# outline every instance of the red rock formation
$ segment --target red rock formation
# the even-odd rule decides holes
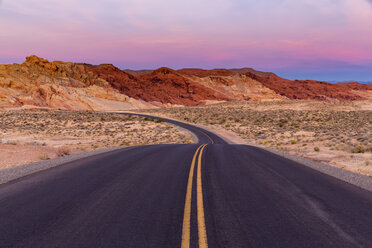
[[[304,99],[327,100],[333,99],[342,100],[360,100],[364,98],[352,92],[351,90],[365,90],[370,87],[356,83],[348,83],[333,84],[325,82],[309,80],[294,80],[294,81],[282,78],[275,75],[272,75],[264,77],[248,72],[245,75],[261,83],[268,88],[272,89],[277,93],[290,99]]]
[[[366,84],[362,84],[355,82],[351,82],[349,83],[338,83],[334,84],[337,85],[351,89],[356,90],[372,90],[372,85]]]
[[[188,69],[183,69],[176,71],[180,74],[192,76],[202,77],[213,76],[232,76],[233,74],[233,73],[226,69],[217,69],[209,70],[190,68],[186,68]]]
[[[96,66],[88,66],[88,70],[92,71],[98,77],[103,79],[110,83],[111,86],[116,89],[125,94],[126,92],[131,93],[127,95],[140,100],[139,94],[137,92],[141,90],[141,85],[138,81],[136,77],[123,71],[116,67],[110,64],[103,64]]]
[[[251,68],[241,68],[239,69],[229,69],[229,71],[235,74],[244,74],[249,72],[250,73],[254,74],[258,76],[265,77],[269,76],[273,76],[277,75],[271,72],[264,72],[255,70]]]
[[[160,68],[149,74],[140,75],[138,78],[146,88],[148,93],[147,99],[151,98],[151,101],[159,101],[163,103],[179,104],[184,105],[197,105],[202,103],[206,100],[232,100],[227,97],[211,89],[194,82],[188,80],[174,71],[168,68]]]
[[[111,65],[102,65],[98,66],[94,66],[90,68],[97,76],[109,82],[111,86],[117,89],[122,93],[130,97],[143,100],[147,102],[155,102],[175,104],[191,106],[200,104],[207,100],[232,100],[227,97],[206,87],[188,80],[174,70],[167,68],[160,68],[150,73],[142,74],[135,76],[127,73]]]
[[[132,75],[136,76],[138,75],[150,73],[154,71],[155,70],[138,70],[124,69],[126,70],[122,70],[125,72]]]
[[[168,68],[160,68],[156,70],[140,71],[130,74],[110,64],[105,64],[96,66],[87,64],[56,61],[52,62],[35,56],[29,56],[23,64],[0,65],[0,108],[24,106],[26,105],[44,107],[74,109],[95,109],[100,110],[134,108],[144,108],[158,106],[184,105],[189,106],[203,104],[209,101],[240,100],[250,100],[254,101],[269,100],[298,99],[332,100],[353,100],[372,99],[372,85],[367,85],[356,83],[344,83],[332,84],[325,82],[306,80],[298,80],[292,81],[279,77],[273,73],[259,72],[249,68],[227,70],[223,69],[206,70],[200,69],[184,69],[176,71]]]

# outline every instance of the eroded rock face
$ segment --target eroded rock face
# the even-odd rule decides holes
[[[25,62],[21,64],[21,70],[26,73],[30,77],[34,79],[41,79],[39,81],[45,82],[52,78],[54,82],[59,79],[60,81],[57,83],[64,83],[70,86],[81,87],[88,86],[96,84],[103,84],[102,80],[87,69],[87,65],[78,63],[72,63],[68,62],[66,63],[57,61],[51,62],[45,59],[40,58],[34,55],[27,57]],[[46,75],[46,78],[39,78]]]
[[[141,74],[135,76],[127,73],[115,67],[111,66],[109,67],[100,65],[90,68],[95,74],[109,82],[113,88],[117,89],[122,93],[130,97],[148,102],[158,102],[164,104],[182,105],[191,106],[201,104],[208,100],[220,101],[225,100],[231,100],[227,96],[189,80],[182,76],[172,69],[163,67],[149,73]]]
[[[214,76],[232,76],[233,74],[233,73],[226,69],[215,69],[211,70],[195,69],[180,69],[182,70],[178,70],[178,73],[191,76],[203,77]]]
[[[364,85],[357,83],[343,83],[333,84],[325,82],[320,81],[308,80],[294,80],[294,81],[282,78],[276,75],[264,76],[259,76],[255,74],[249,72],[244,75],[261,83],[266,87],[271,89],[277,93],[290,99],[303,99],[326,100],[330,100],[334,99],[341,100],[362,100],[366,98],[353,91],[357,90],[364,91],[372,90],[372,86],[368,85]]]
[[[180,105],[185,105],[189,106],[201,104],[208,100],[213,101],[220,101],[233,100],[228,97],[214,90],[206,87],[194,81],[188,79],[169,68],[160,68],[151,73],[138,76],[138,78],[147,94],[142,96],[149,101],[158,101],[164,103],[168,103]]]
[[[34,56],[26,57],[26,61],[20,65],[17,64],[0,66],[0,108],[20,107],[24,106],[35,107],[45,107],[84,110],[106,110],[126,108],[135,108],[142,107],[145,105],[120,93],[111,87],[109,83],[90,70],[88,65],[75,63],[53,62]]]
[[[196,82],[221,93],[227,96],[231,99],[238,100],[266,101],[283,100],[287,99],[287,98],[278,94],[272,90],[264,86],[259,82],[248,77],[242,74],[238,74],[230,76],[209,76],[201,78],[196,76],[189,76],[191,80],[193,80]]]
[[[343,100],[353,100],[372,99],[372,85],[365,85],[354,83],[331,84],[324,82],[305,80],[297,80],[293,81],[278,77],[273,73],[255,71],[251,68],[233,69],[229,70],[223,69],[206,70],[200,69],[184,69],[176,71],[165,67],[154,70],[132,71],[122,70],[110,64],[94,65],[57,61],[51,62],[33,55],[26,58],[23,64],[0,65],[0,108],[33,106],[70,109],[117,110],[134,108],[164,107],[181,105],[192,106],[216,102],[235,100],[265,101],[290,99]]]

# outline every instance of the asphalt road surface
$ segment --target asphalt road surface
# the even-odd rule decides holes
[[[126,148],[82,159],[24,177],[0,186],[0,247],[47,247],[76,248],[93,247],[234,247],[372,247],[372,193],[261,149],[242,145],[230,145],[211,132],[186,124],[170,121],[194,132],[200,142],[194,145],[157,145]]]

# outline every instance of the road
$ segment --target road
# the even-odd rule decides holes
[[[200,142],[194,145],[157,145],[125,148],[75,161],[21,178],[0,186],[0,247],[64,247],[161,247],[335,247],[372,247],[372,193],[287,159],[258,148],[242,145],[230,145],[213,133],[190,125],[170,121],[194,132]]]

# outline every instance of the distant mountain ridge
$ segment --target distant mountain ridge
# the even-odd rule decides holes
[[[42,108],[57,108],[82,110],[86,109],[103,111],[145,108],[180,106],[193,106],[224,101],[244,100],[255,101],[276,101],[292,99],[339,100],[359,100],[372,99],[372,85],[368,84],[350,83],[339,83],[333,84],[321,81],[307,80],[290,80],[282,78],[271,72],[261,72],[251,68],[231,69],[216,69],[210,70],[191,68],[176,70],[164,67],[154,70],[122,70],[111,64],[92,65],[88,64],[56,61],[52,62],[33,55],[26,58],[25,62],[21,64],[0,65],[0,109],[35,107]]]
[[[184,74],[195,75],[200,75],[200,76],[208,74],[209,75],[213,74],[217,74],[221,76],[224,75],[226,76],[234,74],[242,74],[250,72],[259,76],[266,76],[277,75],[271,72],[266,72],[258,71],[252,68],[245,68],[225,69],[211,69],[211,70],[195,68],[183,68],[176,71]],[[154,71],[155,70],[138,70],[124,69],[123,71],[130,74],[134,75],[138,75],[150,73]]]
[[[344,81],[328,81],[331,83],[343,83],[356,82],[362,84],[372,84],[372,81],[365,81],[351,80],[348,80]]]

